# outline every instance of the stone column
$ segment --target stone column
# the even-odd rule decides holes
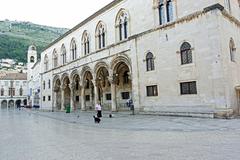
[[[61,111],[64,111],[65,110],[65,106],[63,105],[65,105],[65,101],[64,90],[66,89],[66,85],[63,84],[61,87]]]
[[[85,97],[85,87],[82,87],[81,90],[81,110],[84,111],[86,110]]]
[[[98,103],[99,99],[98,92],[98,88],[97,81],[95,80],[93,80],[94,89],[94,93],[95,97],[94,96],[95,100],[94,98],[95,102],[94,105],[96,105]]]
[[[115,80],[114,76],[111,76],[108,78],[111,85],[111,93],[112,103],[112,107],[111,108],[112,112],[116,112],[117,110],[116,94],[116,87]]]
[[[92,84],[90,84],[90,102],[93,108],[94,108],[94,105],[92,91]]]
[[[58,92],[54,91],[54,98],[53,111],[58,108],[57,105],[57,93]]]
[[[74,95],[74,93],[75,83],[71,83],[70,86],[71,93],[70,94],[70,100],[71,110],[74,111],[75,109]]]
[[[56,108],[57,110],[57,94],[59,87],[60,86],[57,87],[56,85],[53,89],[53,97],[54,95],[53,100],[53,106],[52,110],[53,112]]]

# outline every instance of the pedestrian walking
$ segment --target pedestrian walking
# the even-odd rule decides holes
[[[98,102],[95,107],[95,109],[97,112],[97,117],[100,118],[102,117],[102,108],[100,102]]]
[[[133,100],[131,98],[127,100],[127,105],[130,109],[132,111],[132,115],[136,114],[134,112],[134,107]]]

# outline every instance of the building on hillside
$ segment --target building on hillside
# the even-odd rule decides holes
[[[27,104],[27,75],[22,73],[6,73],[5,76],[1,76],[0,79],[0,103],[1,109],[6,108],[13,108],[21,106],[26,106]]]
[[[126,101],[132,97],[136,112],[146,112],[175,115],[228,116],[239,114],[240,84],[240,55],[236,53],[240,48],[240,14],[239,1],[221,0],[144,0],[115,0],[98,11],[53,42],[41,53],[40,69],[41,77],[41,108],[47,110],[63,110],[69,105],[74,109],[88,110],[93,109],[94,104],[100,101],[105,110],[117,111],[126,109]]]
[[[28,55],[27,59],[28,59],[27,69],[27,73],[28,87],[27,86],[28,94],[28,100],[29,98],[28,104],[30,107],[39,108],[40,106],[40,88],[41,84],[40,69],[40,63],[37,59],[37,51],[36,46],[32,45],[31,45],[28,50]]]
[[[17,62],[16,61],[12,59],[2,59],[1,58],[0,63],[3,63],[13,65]]]
[[[16,63],[16,61],[12,59],[0,59],[0,70],[3,71],[9,72],[22,73],[27,73],[27,68],[24,64],[23,62]]]

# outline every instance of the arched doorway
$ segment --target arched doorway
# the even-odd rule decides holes
[[[23,102],[24,107],[27,107],[27,99],[24,99]]]
[[[54,89],[53,87],[55,95],[54,104],[54,110],[56,110],[60,111],[61,109],[61,83],[60,79],[58,79],[54,81],[55,85],[54,83]]]
[[[3,100],[1,103],[1,109],[7,109],[7,100]]]
[[[65,108],[70,105],[71,97],[71,92],[69,84],[70,86],[70,80],[68,76],[67,76],[63,78],[63,89],[62,87],[63,91],[63,106],[64,104],[63,109],[67,109]]]
[[[21,106],[21,100],[17,100],[15,103],[17,108],[20,108]]]
[[[89,71],[85,71],[83,78],[83,82],[82,95],[83,99],[82,100],[82,109],[85,110],[93,110],[94,108],[94,95],[95,97],[94,90],[94,85],[92,81],[93,79],[92,73]]]
[[[98,94],[98,101],[100,101],[102,105],[102,109],[105,110],[111,110],[111,85],[108,78],[109,77],[109,73],[106,67],[100,67],[96,72],[96,83]]]
[[[9,110],[10,109],[14,109],[14,100],[9,100],[8,105]]]
[[[73,99],[73,110],[76,110],[81,108],[80,101],[80,94],[81,96],[80,91],[80,76],[78,74],[74,74],[72,78],[73,83],[72,84],[71,88],[73,91],[72,90],[72,95],[71,95]]]
[[[131,72],[129,64],[123,61],[116,62],[113,68],[113,75],[114,83],[116,88],[114,89],[116,92],[116,106],[118,111],[124,110],[128,110],[131,109],[127,107],[127,102],[131,97],[132,99],[132,87]]]

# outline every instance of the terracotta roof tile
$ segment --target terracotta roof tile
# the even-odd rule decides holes
[[[6,75],[0,76],[0,80],[27,80],[27,74],[23,73],[6,73]]]

